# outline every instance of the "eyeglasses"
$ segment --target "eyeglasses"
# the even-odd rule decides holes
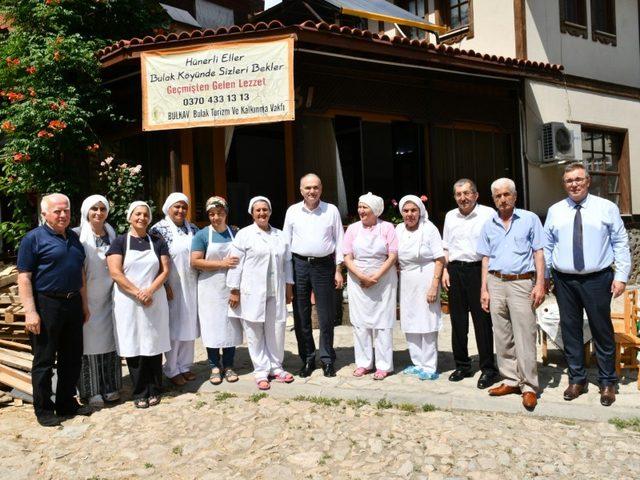
[[[564,179],[564,183],[567,185],[576,184],[581,184],[585,182],[586,180],[586,178],[582,177],[577,177],[579,178],[568,179]]]

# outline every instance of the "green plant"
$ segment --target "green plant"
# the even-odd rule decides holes
[[[196,409],[200,409],[206,405],[206,402],[201,400],[197,402],[196,403],[194,408]]]
[[[222,392],[217,392],[215,395],[215,401],[218,402],[222,402],[228,399],[237,397],[237,395],[233,393],[224,391],[220,391]]]
[[[376,404],[376,408],[380,410],[381,409],[389,409],[393,407],[393,403],[386,399],[386,397],[382,397]]]
[[[402,404],[397,404],[396,407],[397,408],[402,411],[409,413],[414,413],[417,411],[417,407],[413,404],[409,403],[400,403]]]
[[[255,393],[249,396],[248,400],[246,401],[257,403],[262,399],[268,397],[268,394],[264,393],[265,392],[261,392],[259,393]]]
[[[143,177],[141,171],[141,165],[129,166],[125,163],[119,164],[115,162],[113,157],[109,156],[100,163],[100,169],[98,175],[110,204],[109,222],[118,233],[123,233],[128,229],[129,225],[126,217],[126,213],[128,206],[132,200],[136,199],[143,189]]]
[[[336,398],[323,397],[319,396],[307,396],[299,395],[293,398],[294,401],[307,401],[318,405],[329,406],[336,406],[340,404],[341,400]]]
[[[357,409],[370,404],[368,400],[360,398],[355,398],[357,399],[352,399],[346,400],[346,404],[352,407]]]
[[[179,445],[177,446],[176,446],[172,449],[172,453],[176,455],[182,456],[183,452],[183,447]]]
[[[148,462],[144,464],[144,468],[147,469],[155,468],[155,465],[151,463]]]
[[[426,403],[427,404],[423,404],[422,407],[421,406],[423,412],[432,412],[438,409],[432,404]]]
[[[121,38],[142,37],[167,24],[168,17],[156,1],[148,0],[103,0],[97,1],[44,0],[0,0],[0,18],[11,27],[0,35],[0,167],[0,191],[9,201],[11,217],[0,225],[0,234],[10,246],[15,246],[37,219],[40,196],[57,190],[74,197],[88,193],[92,159],[101,146],[101,140],[95,132],[101,127],[125,119],[115,114],[110,103],[109,91],[103,87],[97,50]]]
[[[609,419],[609,423],[613,425],[618,429],[627,429],[640,432],[640,417],[633,417],[628,419],[624,419],[617,417]]]
[[[320,458],[318,462],[318,465],[325,465],[327,461],[328,460],[332,458],[332,456],[326,452],[324,452]]]

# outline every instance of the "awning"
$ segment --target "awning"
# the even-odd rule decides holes
[[[329,3],[340,9],[342,14],[365,18],[372,20],[382,21],[427,30],[441,34],[449,30],[447,27],[429,23],[422,18],[385,0],[323,0]]]
[[[199,28],[201,28],[201,26],[197,21],[188,11],[168,5],[160,3],[160,5],[167,13],[172,20],[176,22],[188,25]]]

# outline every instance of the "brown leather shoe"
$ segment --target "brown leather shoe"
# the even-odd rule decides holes
[[[176,386],[183,386],[186,384],[186,380],[183,376],[182,374],[179,374],[171,378],[170,379],[171,383],[175,385]]]
[[[600,388],[600,392],[601,396],[600,399],[600,403],[604,406],[609,406],[615,402],[615,385],[609,385]]]
[[[522,394],[522,403],[525,408],[530,411],[534,410],[537,404],[537,397],[535,393],[533,392],[527,391]]]
[[[564,400],[569,401],[573,400],[577,398],[588,391],[588,384],[572,384],[570,383],[568,387],[564,392],[563,396]]]
[[[499,387],[492,388],[488,391],[490,396],[502,396],[512,394],[520,394],[521,392],[520,388],[516,386],[509,386],[503,383],[498,386]]]

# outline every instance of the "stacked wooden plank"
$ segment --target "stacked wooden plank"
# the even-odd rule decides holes
[[[31,377],[30,373],[33,359],[31,352],[28,335],[25,328],[25,312],[18,295],[17,278],[17,270],[14,265],[4,266],[0,266],[0,385],[8,387],[32,395]]]

